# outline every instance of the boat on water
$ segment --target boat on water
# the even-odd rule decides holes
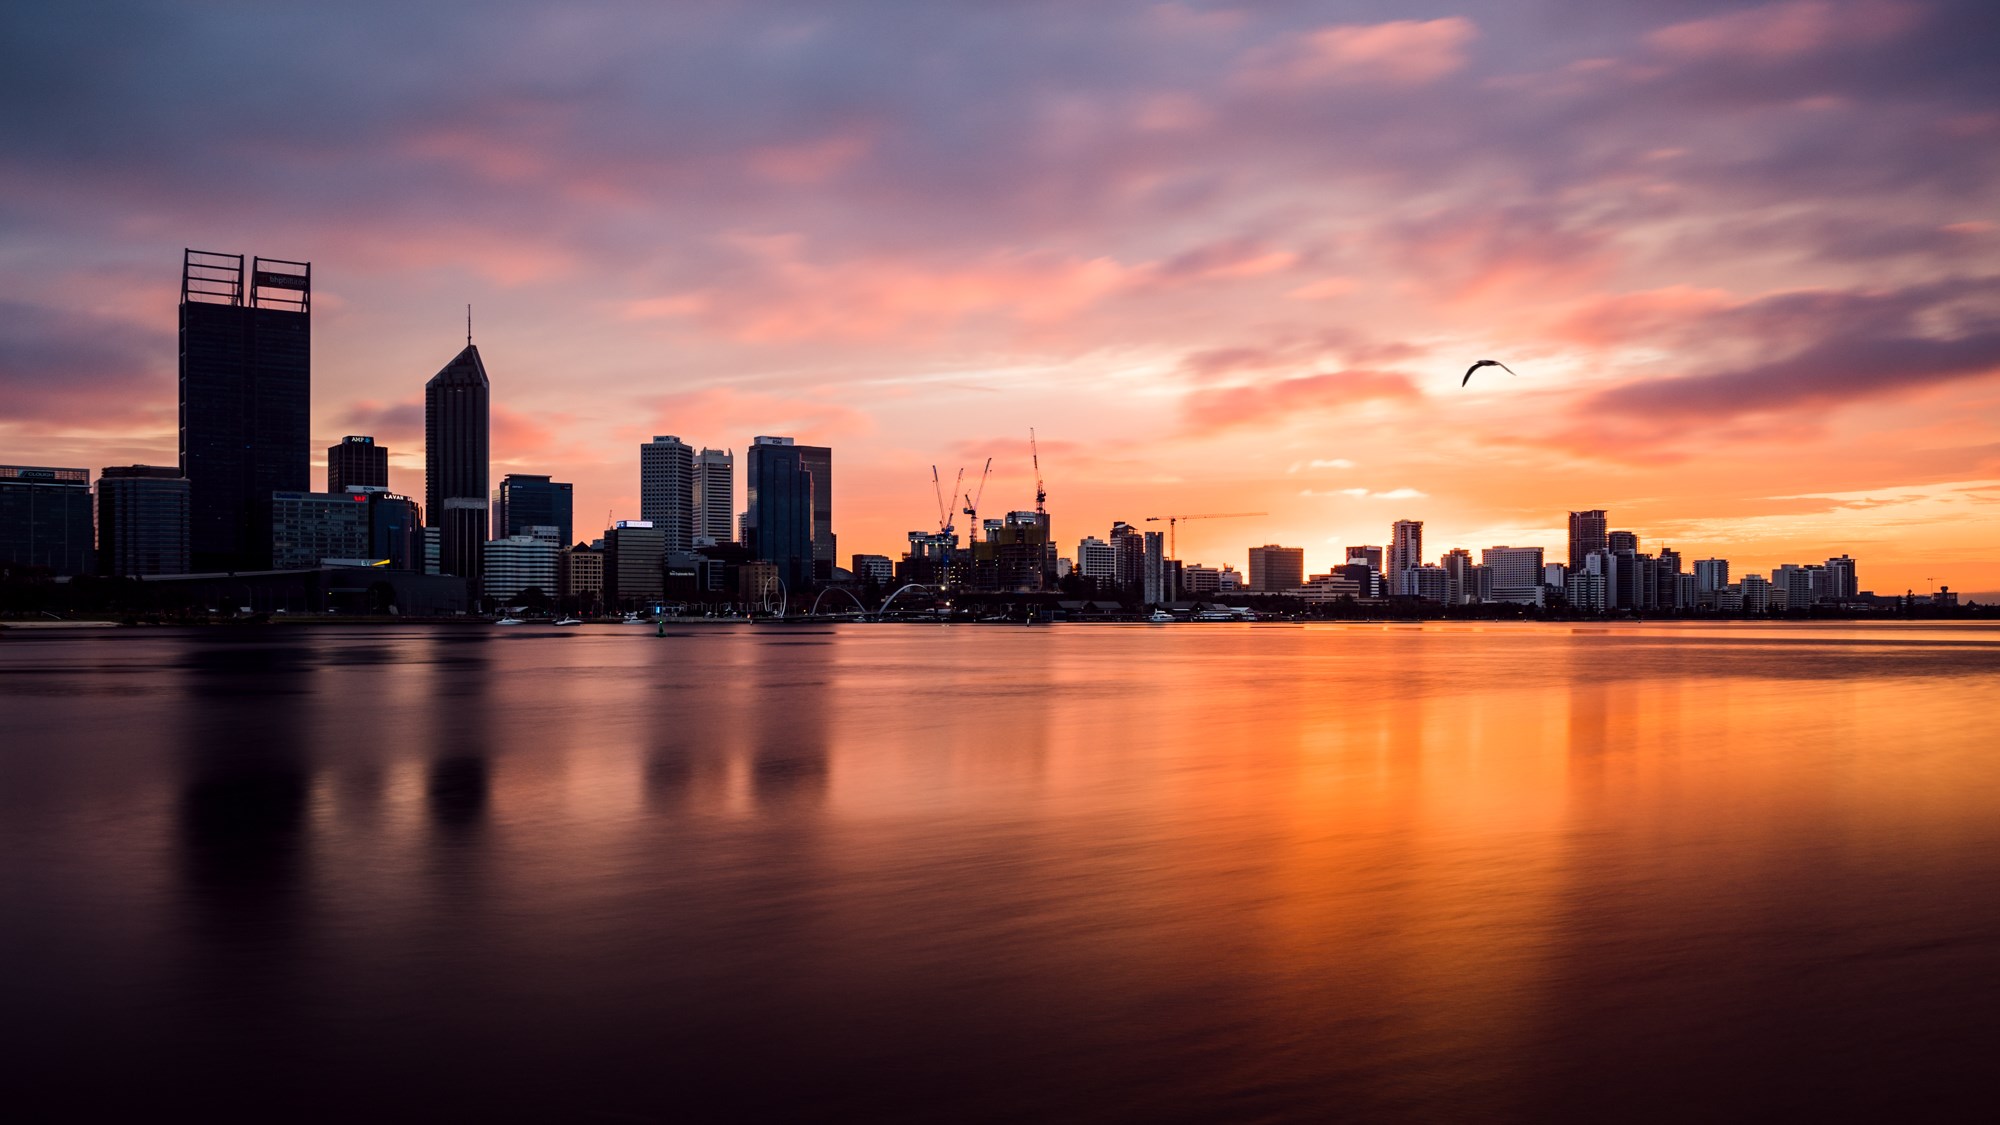
[[[560,627],[569,626],[579,626],[584,623],[581,619],[571,616],[566,616],[553,622],[553,625]]]
[[[1164,610],[1156,609],[1145,619],[1151,623],[1168,623],[1176,620],[1174,615]]]
[[[526,620],[510,616],[499,619],[496,624],[500,625],[520,625],[529,623]]]

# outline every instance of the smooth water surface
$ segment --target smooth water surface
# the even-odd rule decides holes
[[[686,627],[663,639],[650,628],[309,627],[0,634],[0,1042],[11,1106],[63,1118],[201,1110],[213,1119],[834,1120],[1619,1120],[1936,1119],[1988,1091],[2000,1024],[2000,630],[1974,626],[1177,626],[1164,627]]]

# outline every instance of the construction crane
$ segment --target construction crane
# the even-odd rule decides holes
[[[1244,518],[1268,515],[1265,511],[1252,513],[1231,513],[1182,515],[1166,517],[1146,517],[1146,522],[1156,522],[1164,520],[1170,524],[1170,534],[1169,557],[1178,558],[1177,549],[1177,523],[1188,520],[1224,518]]]
[[[1039,468],[1038,444],[1036,438],[1035,431],[1032,426],[1030,430],[1031,440],[1031,454],[1036,480],[1035,510],[1038,515],[1045,514],[1045,506],[1046,494]]]
[[[969,533],[974,536],[978,534],[980,527],[977,512],[990,471],[992,460],[990,456],[986,461],[976,493],[963,493],[967,505],[961,510],[968,518]]]
[[[953,513],[949,502],[943,489],[937,467],[933,464],[933,481],[938,510],[939,536],[948,536],[954,531]],[[963,479],[964,472],[961,468],[951,494],[955,496]]]

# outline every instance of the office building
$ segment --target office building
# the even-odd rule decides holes
[[[1719,605],[1718,594],[1730,585],[1729,577],[1730,565],[1726,559],[1711,558],[1694,561],[1693,566],[1697,604],[1708,606]]]
[[[1198,598],[1214,595],[1220,588],[1220,571],[1215,568],[1194,564],[1185,564],[1179,570],[1180,588],[1186,596]]]
[[[1242,573],[1234,570],[1233,566],[1224,565],[1217,574],[1217,593],[1229,593],[1244,590],[1246,583],[1246,578]]]
[[[270,506],[274,493],[308,490],[310,470],[310,264],[254,257],[246,272],[243,256],[186,250],[184,259],[179,321],[179,468],[190,489],[190,566],[197,572],[260,569],[270,564]]]
[[[467,345],[426,384],[426,497],[424,515],[428,526],[439,528],[439,565],[440,573],[478,579],[488,537],[490,440],[490,383],[480,355],[468,336]]]
[[[1570,511],[1569,517],[1568,569],[1572,573],[1583,571],[1585,559],[1594,552],[1608,550],[1608,525],[1606,510],[1589,510],[1585,511]]]
[[[1357,563],[1365,565],[1379,573],[1384,572],[1385,552],[1381,546],[1358,546],[1347,549],[1343,562],[1349,564]]]
[[[1075,558],[1076,570],[1079,575],[1090,580],[1101,590],[1112,590],[1117,588],[1117,550],[1110,542],[1089,535],[1079,541]]]
[[[189,573],[190,486],[176,466],[106,466],[97,483],[98,572],[109,576],[172,575]]]
[[[1450,595],[1450,579],[1445,567],[1433,565],[1421,565],[1410,568],[1404,572],[1405,594],[1423,600],[1445,604]]]
[[[390,493],[385,489],[357,488],[369,497],[370,541],[369,557],[391,569],[402,571],[422,571],[424,567],[424,529],[418,504],[411,498]]]
[[[0,465],[0,564],[49,570],[54,575],[88,575],[96,570],[95,531],[88,469]]]
[[[1490,577],[1490,591],[1485,597],[1494,602],[1541,606],[1544,601],[1543,573],[1544,557],[1543,548],[1497,546],[1484,549],[1481,554],[1481,565]]]
[[[1608,548],[1611,552],[1630,551],[1636,552],[1639,548],[1639,539],[1635,532],[1615,530],[1607,533],[1606,537]]]
[[[491,604],[500,604],[516,600],[524,595],[538,594],[552,600],[560,596],[559,561],[562,550],[558,544],[547,539],[519,535],[488,541],[484,546],[482,581],[485,596]]]
[[[1331,573],[1311,577],[1295,593],[1309,603],[1318,604],[1337,602],[1344,598],[1359,599],[1367,596],[1364,584],[1350,574],[1342,573],[1339,567]]]
[[[604,591],[605,555],[603,550],[579,542],[560,553],[558,563],[558,588],[566,606],[581,613],[602,604]]]
[[[344,492],[351,486],[388,488],[388,451],[370,436],[349,435],[327,449],[326,492],[336,494]]]
[[[568,482],[554,482],[548,475],[507,474],[498,488],[494,529],[496,539],[535,534],[534,528],[549,529],[540,537],[553,538],[560,546],[567,547],[573,543],[573,485]]]
[[[888,556],[858,553],[852,556],[851,571],[855,579],[864,582],[872,581],[885,588],[894,582],[894,562]]]
[[[1290,593],[1305,583],[1304,548],[1283,547],[1275,544],[1268,544],[1261,547],[1250,548],[1248,554],[1248,589],[1255,592],[1272,593]]]
[[[1398,520],[1392,526],[1392,537],[1389,549],[1389,576],[1392,588],[1396,593],[1405,594],[1413,593],[1401,577],[1405,571],[1421,564],[1422,556],[1422,521]]]
[[[604,602],[612,610],[641,609],[657,603],[663,596],[664,532],[647,521],[619,521],[604,535]]]
[[[795,445],[800,462],[811,477],[812,485],[811,535],[812,541],[812,577],[821,581],[829,579],[837,557],[836,535],[833,529],[833,482],[832,455],[830,447]]]
[[[297,569],[317,567],[327,560],[360,561],[371,559],[373,531],[368,493],[361,491],[337,493],[275,492],[271,499],[271,542],[269,553],[272,569]]]
[[[733,451],[703,448],[694,456],[692,471],[693,533],[696,538],[708,538],[719,544],[733,541],[736,536],[736,512],[733,483],[734,464]]]
[[[746,511],[745,530],[753,557],[774,564],[779,581],[792,590],[802,590],[812,579],[816,568],[814,535],[816,479],[806,465],[805,452],[814,447],[798,447],[791,438],[758,436],[746,452]]]
[[[641,488],[641,517],[662,533],[666,551],[685,551],[691,547],[695,531],[694,502],[694,449],[675,435],[661,435],[640,446]]]
[[[1827,584],[1825,600],[1844,603],[1855,601],[1859,596],[1858,579],[1855,560],[1844,554],[1837,557],[1828,558],[1824,564]]]

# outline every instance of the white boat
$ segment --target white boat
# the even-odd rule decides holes
[[[495,624],[502,625],[517,625],[528,624],[525,620],[509,616],[499,619]]]
[[[584,623],[581,619],[571,616],[566,616],[553,622],[554,625],[559,627],[566,626],[579,626]]]
[[[1149,622],[1154,623],[1166,623],[1175,621],[1176,619],[1173,614],[1163,610],[1156,609],[1145,619]]]

